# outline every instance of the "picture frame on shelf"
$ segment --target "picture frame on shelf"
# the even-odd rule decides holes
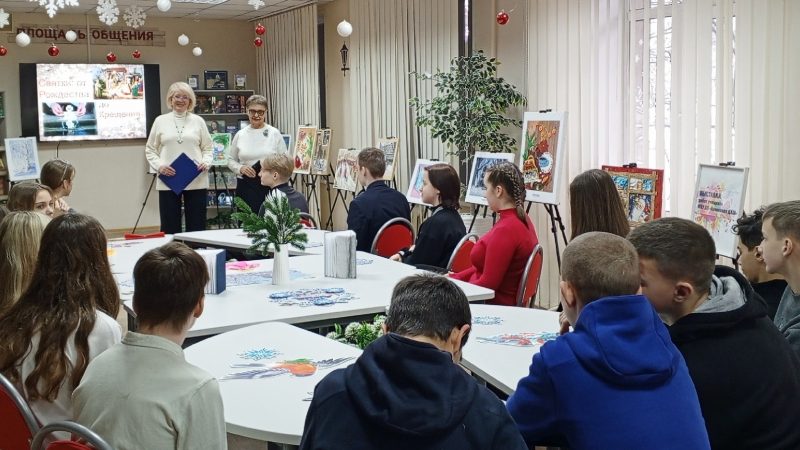
[[[227,71],[217,70],[204,70],[204,86],[206,90],[224,90],[228,89],[228,75]]]
[[[245,90],[246,88],[246,74],[235,74],[234,79],[234,89],[237,90]]]
[[[192,89],[196,90],[200,88],[199,79],[199,75],[195,74],[191,75],[188,75],[187,79],[187,83]]]

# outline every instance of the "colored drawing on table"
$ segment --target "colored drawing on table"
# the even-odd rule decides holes
[[[111,257],[116,255],[116,249],[112,248],[107,248],[107,256]]]
[[[255,262],[241,261],[235,261],[226,263],[226,270],[229,271],[250,272],[260,267],[260,264]]]
[[[258,284],[268,284],[272,283],[272,271],[253,272],[249,271],[242,272],[226,273],[226,284],[228,287],[235,286],[240,286]],[[290,269],[289,274],[290,280],[308,279],[313,277],[297,270]]]
[[[365,258],[357,258],[356,260],[356,264],[359,265],[363,265],[372,264],[374,260]]]
[[[257,349],[251,349],[238,354],[236,355],[240,358],[249,360],[258,361],[266,359],[271,359],[275,357],[280,354],[277,350],[268,348],[259,348]]]
[[[539,346],[544,344],[545,342],[556,339],[558,335],[557,333],[547,332],[540,332],[536,333],[528,332],[522,332],[524,333],[503,334],[486,337],[478,337],[477,342],[523,347]]]
[[[340,303],[346,303],[356,298],[353,294],[349,293],[343,288],[333,287],[329,288],[305,289],[275,292],[269,295],[270,301],[277,303],[282,306],[291,306],[295,305],[303,307],[316,306],[328,306]]]
[[[499,317],[495,316],[478,316],[473,318],[473,325],[498,325],[503,323],[503,319]]]
[[[243,371],[230,373],[220,380],[249,379],[255,379],[268,378],[285,374],[289,374],[298,377],[307,377],[315,374],[317,370],[325,370],[355,359],[355,357],[345,357],[341,358],[334,358],[318,361],[306,358],[290,360],[267,364],[257,363],[235,364],[230,366],[235,369],[250,369]]]
[[[134,240],[136,241],[110,241],[107,243],[107,247],[110,248],[126,248],[142,244],[144,242],[139,240]]]

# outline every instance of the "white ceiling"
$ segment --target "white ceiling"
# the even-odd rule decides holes
[[[148,18],[157,17],[202,19],[251,20],[275,14],[313,3],[324,3],[332,0],[262,0],[266,5],[256,10],[244,0],[225,0],[221,3],[214,5],[205,3],[214,0],[196,0],[192,3],[185,0],[172,0],[172,6],[168,12],[160,12],[156,7],[156,0],[117,0],[117,4],[120,11],[120,23],[124,9],[132,4],[144,8]],[[39,1],[21,0],[0,0],[0,7],[7,12],[30,13],[39,13],[46,14],[45,8],[39,5]],[[58,10],[57,14],[67,14],[96,15],[97,0],[78,0],[80,6],[63,8]]]

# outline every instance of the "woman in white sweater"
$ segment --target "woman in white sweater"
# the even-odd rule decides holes
[[[267,107],[267,101],[265,97],[260,95],[253,95],[246,101],[246,108],[250,124],[235,134],[232,142],[228,166],[237,176],[237,182],[236,195],[242,198],[250,207],[254,211],[258,211],[270,189],[270,188],[261,184],[258,174],[261,168],[260,161],[269,153],[287,153],[286,144],[279,130],[267,124],[265,118]]]
[[[208,185],[208,178],[205,173],[209,168],[212,158],[212,141],[204,120],[191,112],[196,104],[195,94],[186,82],[176,82],[170,86],[167,93],[166,102],[172,112],[160,115],[152,125],[146,146],[146,157],[151,168],[166,177],[174,176],[176,172],[170,164],[183,152],[197,164],[198,175],[180,194],[176,194],[160,179],[157,184],[161,225],[161,231],[171,234],[182,232],[181,215],[182,201],[186,217],[186,231],[198,231],[205,230],[206,220],[206,197]]]

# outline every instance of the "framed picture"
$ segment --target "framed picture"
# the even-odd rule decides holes
[[[300,126],[298,129],[295,142],[294,155],[295,173],[306,174],[310,173],[313,156],[316,147],[317,127],[312,127]]]
[[[204,85],[206,90],[223,90],[228,89],[228,84],[227,71],[206,70],[204,73]]]
[[[357,161],[359,150],[341,148],[338,152],[334,176],[334,188],[348,191],[355,192],[358,184],[356,169]]]
[[[199,75],[194,74],[196,75],[189,75],[187,78],[187,83],[191,88],[196,90],[199,89]]]
[[[225,120],[205,120],[209,133],[213,135],[215,133],[226,133],[226,124]]]
[[[311,173],[321,175],[327,175],[329,172],[329,146],[331,130],[329,129],[321,129],[317,131],[316,146],[312,161]]]
[[[526,200],[539,203],[558,204],[558,193],[561,182],[563,161],[564,157],[563,142],[566,135],[566,112],[550,112],[546,113],[532,112],[525,112],[523,122],[519,166],[523,174],[526,191]]]
[[[473,161],[472,169],[470,173],[465,200],[467,202],[482,205],[488,205],[485,196],[486,192],[486,188],[484,184],[484,174],[487,168],[500,161],[508,161],[513,163],[515,158],[514,154],[508,153],[476,152]]]
[[[234,89],[238,90],[242,90],[246,89],[246,74],[235,74],[234,79]]]
[[[407,189],[406,197],[409,203],[419,204],[429,206],[430,205],[422,201],[422,191],[424,175],[424,168],[431,165],[439,163],[439,161],[436,161],[424,159],[417,159],[409,184],[408,191]]]
[[[34,180],[39,178],[41,167],[39,162],[37,142],[35,137],[27,137],[23,138],[7,138],[4,140],[6,153],[6,158],[8,169],[8,180],[13,181]]]
[[[735,258],[737,249],[737,235],[733,229],[737,219],[742,213],[746,190],[748,174],[748,168],[735,167],[700,164],[698,170],[692,212],[692,219],[708,230],[714,240],[717,254],[731,258]]]
[[[211,166],[226,166],[229,158],[229,152],[232,136],[230,133],[211,133],[212,147],[212,159]]]
[[[630,226],[634,227],[661,217],[662,205],[663,177],[663,170],[631,167],[620,167],[603,165],[602,170],[608,172],[615,184],[628,216]]]
[[[384,152],[386,167],[383,179],[386,180],[393,180],[395,176],[395,168],[399,163],[399,156],[396,150],[397,150],[399,139],[395,137],[379,138],[378,148]]]

